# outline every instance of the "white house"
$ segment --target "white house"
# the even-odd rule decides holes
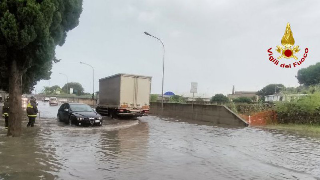
[[[279,93],[281,94],[277,93],[279,94],[269,95],[265,96],[265,101],[268,102],[286,101],[289,101],[290,103],[291,100],[298,99],[302,97],[308,95],[306,94],[283,94]]]

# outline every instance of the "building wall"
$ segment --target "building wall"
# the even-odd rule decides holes
[[[156,115],[161,115],[176,118],[180,118],[197,120],[202,121],[211,122],[214,124],[228,125],[235,126],[240,126],[244,127],[248,124],[242,119],[226,107],[225,106],[213,105],[202,105],[194,104],[192,109],[192,104],[165,103],[164,104],[164,110],[162,114],[161,103],[151,103],[150,109],[150,113]]]
[[[83,103],[91,106],[96,105],[97,105],[95,101],[96,100],[88,99],[79,99],[78,101],[79,103]]]
[[[91,106],[96,105],[97,105],[94,99],[93,101],[91,98],[58,98],[58,101],[61,102],[70,102],[79,103],[83,103]]]
[[[271,95],[265,96],[265,101],[270,102],[281,101],[285,101],[290,102],[292,100],[296,100],[301,98],[302,97],[306,96],[308,94],[287,94],[289,95],[285,94],[278,94],[276,95]]]
[[[233,99],[241,97],[246,97],[250,98],[254,97],[258,98],[259,97],[255,94],[228,94],[227,97],[231,99]]]
[[[227,97],[231,99],[233,99],[241,97],[247,97],[249,98],[256,97],[256,100],[260,99],[259,98],[259,96],[255,94],[258,92],[243,91],[237,91],[233,94],[228,94]]]

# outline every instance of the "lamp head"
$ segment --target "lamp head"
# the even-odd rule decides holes
[[[147,32],[145,32],[143,33],[149,36],[152,36]]]

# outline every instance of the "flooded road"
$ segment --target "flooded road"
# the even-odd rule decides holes
[[[70,180],[89,179],[129,179],[133,180],[138,179],[162,180],[175,179],[183,180],[190,179],[215,179],[219,180],[230,179],[260,179],[320,179],[320,138],[314,137],[306,137],[275,130],[266,130],[254,128],[230,128],[213,126],[209,124],[193,122],[184,122],[173,119],[163,119],[152,116],[140,118],[139,121],[121,121],[120,124],[109,121],[101,127],[79,127],[66,125],[57,121],[55,117],[58,107],[50,107],[40,101],[41,120],[37,120],[35,128],[24,128],[22,138],[8,138],[3,127],[4,121],[0,120],[0,179],[20,180],[37,179],[66,179]],[[23,126],[28,122],[24,121]]]

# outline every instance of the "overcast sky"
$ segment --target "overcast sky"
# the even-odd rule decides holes
[[[63,61],[53,65],[51,81],[40,81],[36,87],[37,93],[42,90],[43,86],[56,85],[63,86],[66,82],[66,78],[58,73],[63,73],[68,75],[69,82],[78,82],[82,84],[86,92],[92,93],[92,71],[90,67],[79,64],[80,60],[95,67],[95,92],[99,89],[98,79],[119,73],[126,73],[152,76],[152,93],[161,93],[162,63],[162,46],[160,42],[144,34],[144,30],[160,38],[164,42],[166,50],[165,59],[165,80],[164,91],[172,91],[177,94],[184,94],[190,92],[191,82],[198,82],[198,94],[209,96],[219,93],[227,94],[231,93],[233,84],[237,91],[256,91],[271,83],[281,83],[287,86],[299,86],[296,76],[298,70],[314,64],[320,60],[320,1],[275,0],[159,0],[84,0],[83,9],[79,26],[68,33],[65,45],[56,49],[56,56]],[[301,51],[296,55],[300,60],[303,55],[303,50],[308,46],[309,52],[307,59],[299,67],[288,69],[282,69],[269,61],[267,51],[271,46],[276,58],[280,55],[275,51],[276,45],[281,45],[281,40],[288,22],[291,24],[295,45],[300,45]],[[281,59],[280,63],[286,62],[293,63],[293,59]]]

